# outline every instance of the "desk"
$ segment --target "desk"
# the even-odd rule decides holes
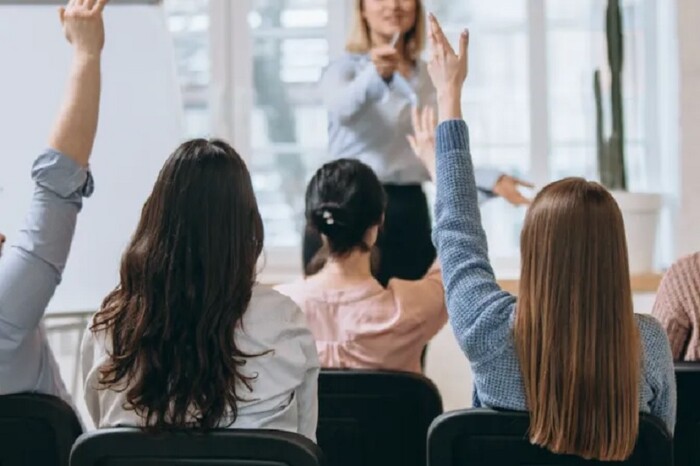
[[[650,274],[633,275],[631,278],[632,294],[644,293],[656,293],[657,290],[663,277],[663,273],[648,273]],[[505,278],[503,279],[499,279],[498,282],[502,289],[516,295],[519,289],[519,278]]]

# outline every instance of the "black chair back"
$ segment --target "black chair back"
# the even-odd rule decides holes
[[[626,461],[613,463],[588,460],[573,456],[553,454],[545,449],[531,444],[527,436],[529,418],[528,413],[499,411],[484,409],[473,409],[446,413],[435,420],[430,429],[428,440],[428,466],[435,466],[585,466],[613,464],[629,466],[671,466],[673,462],[673,441],[662,421],[651,416],[641,414],[639,436],[633,455]]]
[[[677,420],[674,433],[674,454],[676,466],[688,466],[700,464],[700,362],[678,362],[675,366],[677,389]]]
[[[72,445],[82,432],[81,424],[71,406],[59,398],[46,395],[32,394],[0,395],[0,466],[67,466]]]
[[[430,424],[442,411],[442,401],[436,386],[425,377],[412,373],[345,370],[322,370],[319,379],[319,423],[316,436],[329,466],[425,466],[426,450],[425,440]]]
[[[308,439],[298,434],[271,430],[220,429],[205,433],[186,432],[151,434],[136,428],[115,428],[100,430],[83,435],[77,441],[71,454],[70,466],[253,466],[321,466],[321,453],[318,447]]]

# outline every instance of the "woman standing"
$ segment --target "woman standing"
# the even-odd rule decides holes
[[[357,158],[372,168],[384,186],[388,201],[382,236],[378,242],[381,258],[376,276],[384,286],[393,277],[414,280],[423,277],[435,259],[427,200],[421,184],[429,180],[429,174],[415,156],[407,139],[412,132],[411,111],[413,107],[435,106],[436,94],[427,72],[426,64],[419,58],[425,44],[425,14],[421,0],[356,0],[353,28],[346,46],[347,52],[328,67],[322,79],[324,97],[329,113],[329,150],[332,158]],[[527,204],[527,200],[518,191],[518,185],[526,185],[518,180],[494,170],[478,170],[477,182],[483,199],[499,194],[515,205]],[[322,245],[320,237],[307,227],[304,245],[304,264],[306,268]]]

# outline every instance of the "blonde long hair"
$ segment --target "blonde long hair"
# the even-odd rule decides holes
[[[356,0],[353,12],[352,28],[346,43],[346,50],[351,53],[368,53],[372,47],[369,26],[363,16],[364,0]],[[422,0],[416,0],[416,21],[414,25],[405,35],[405,49],[406,57],[416,61],[420,56],[425,47],[426,39],[426,22],[425,13]]]
[[[569,454],[606,461],[623,460],[631,455],[637,439],[639,418],[640,342],[633,310],[626,241],[621,213],[611,194],[598,184],[571,178],[548,185],[536,198],[528,212],[521,237],[522,272],[514,331],[514,337],[522,373],[530,417],[530,441],[556,453]]]

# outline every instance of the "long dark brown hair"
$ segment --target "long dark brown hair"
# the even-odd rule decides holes
[[[166,162],[143,209],[137,229],[122,258],[119,286],[106,297],[91,327],[92,332],[104,332],[111,343],[110,361],[101,368],[100,389],[126,390],[127,409],[132,409],[145,420],[148,428],[156,430],[190,427],[208,429],[237,419],[237,402],[248,399],[254,374],[244,375],[241,370],[250,355],[243,353],[236,344],[234,333],[248,306],[256,276],[256,263],[263,247],[263,227],[249,173],[242,158],[224,141],[199,139],[182,144]]]
[[[532,442],[556,452],[607,461],[623,461],[632,453],[637,438],[639,417],[640,341],[633,311],[627,249],[623,219],[619,207],[608,191],[598,184],[571,177],[549,185],[537,196],[527,214],[521,238],[522,271],[514,333],[531,420],[530,437]]]

